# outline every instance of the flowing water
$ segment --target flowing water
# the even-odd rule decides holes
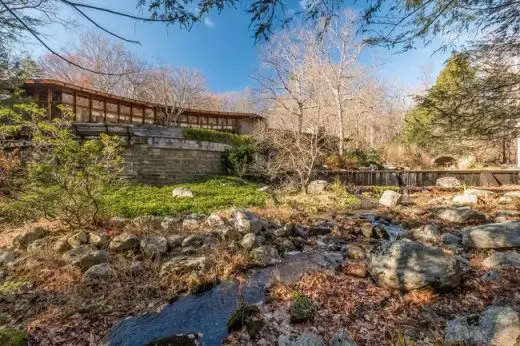
[[[154,341],[162,339],[178,334],[185,334],[192,333],[201,335],[200,339],[201,345],[207,346],[220,345],[227,334],[227,322],[232,313],[243,303],[251,304],[263,302],[265,298],[265,286],[274,277],[285,283],[293,283],[299,280],[302,274],[314,269],[332,269],[336,263],[331,263],[330,257],[338,257],[333,253],[322,250],[312,250],[312,251],[287,254],[279,265],[250,271],[246,283],[241,285],[234,281],[223,282],[210,290],[198,295],[183,296],[173,303],[165,307],[161,312],[134,317],[126,318],[111,330],[107,340],[108,345],[140,346],[147,345]]]

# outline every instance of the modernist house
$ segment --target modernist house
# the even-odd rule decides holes
[[[24,84],[24,88],[29,96],[33,97],[40,106],[44,107],[51,117],[60,117],[58,105],[69,105],[75,115],[75,122],[82,123],[107,123],[130,124],[148,124],[165,125],[165,120],[162,114],[160,105],[110,94],[51,79],[29,79]],[[178,126],[204,128],[219,130],[241,134],[247,134],[251,132],[255,123],[265,119],[261,116],[253,113],[225,112],[194,109],[186,109],[180,117]]]

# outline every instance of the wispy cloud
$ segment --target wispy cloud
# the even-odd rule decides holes
[[[204,18],[204,25],[209,28],[213,28],[215,25],[215,23],[209,18]]]

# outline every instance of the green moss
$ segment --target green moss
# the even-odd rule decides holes
[[[0,345],[5,346],[24,346],[28,345],[29,341],[29,337],[27,333],[23,331],[17,329],[11,328],[8,328],[0,330]]]
[[[393,191],[400,192],[400,188],[397,186],[373,186],[371,189],[374,194],[380,196],[387,190],[391,190]]]
[[[23,281],[14,281],[8,280],[0,284],[0,295],[2,295],[15,294],[19,292],[19,290],[23,283]]]
[[[257,315],[259,312],[259,308],[255,305],[243,305],[232,314],[228,321],[228,331],[241,330],[243,326],[247,324],[251,320],[253,316]]]
[[[10,317],[9,315],[4,313],[0,313],[0,325],[5,325],[10,321]]]
[[[114,216],[133,217],[145,215],[182,215],[194,213],[205,213],[229,207],[245,207],[254,206],[263,207],[269,194],[257,190],[259,186],[255,184],[248,184],[238,178],[228,177],[216,177],[192,183],[159,187],[140,185],[130,185],[119,188],[115,188],[106,192],[102,200],[103,212],[108,216]],[[187,187],[193,191],[195,197],[191,198],[177,199],[172,197],[171,192],[175,187]]]
[[[311,299],[306,296],[299,293],[296,293],[291,305],[290,314],[290,319],[291,323],[297,323],[306,321],[311,318],[314,313],[314,305]]]
[[[187,139],[202,141],[214,142],[227,144],[236,146],[245,144],[249,142],[249,137],[215,130],[194,128],[184,129],[184,137]]]

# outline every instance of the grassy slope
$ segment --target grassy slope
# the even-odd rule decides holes
[[[172,215],[196,213],[207,213],[219,209],[230,207],[264,206],[267,196],[265,192],[257,191],[258,185],[254,184],[246,184],[239,179],[231,177],[210,178],[192,183],[159,187],[140,185],[131,185],[108,191],[103,200],[104,209],[108,215],[130,217],[134,217],[142,215]],[[172,197],[171,192],[175,187],[188,187],[196,194],[194,198],[177,199]]]

